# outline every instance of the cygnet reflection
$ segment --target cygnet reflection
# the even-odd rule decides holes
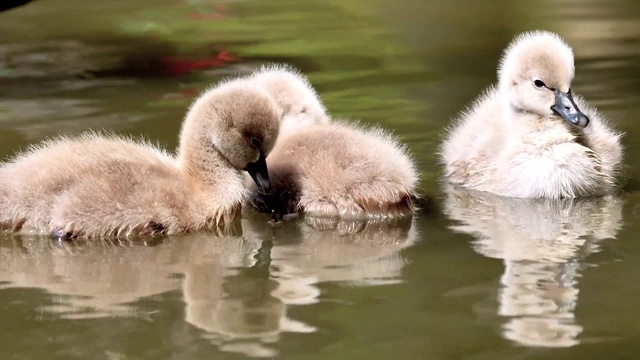
[[[174,237],[155,238],[147,242],[105,242],[93,241],[55,242],[43,237],[7,236],[0,240],[0,283],[3,288],[39,288],[50,294],[50,304],[43,308],[43,314],[72,319],[117,316],[141,317],[153,322],[155,310],[146,308],[149,313],[144,313],[139,303],[143,299],[163,294],[180,294],[185,303],[185,321],[203,331],[202,335],[223,351],[258,357],[277,356],[276,343],[283,332],[309,333],[316,330],[315,326],[290,318],[287,313],[289,306],[316,303],[321,295],[316,284],[325,280],[367,286],[398,282],[404,262],[398,251],[414,243],[418,233],[410,222],[339,225],[335,223],[315,224],[316,228],[302,221],[292,221],[274,226],[261,216],[254,219],[242,219],[243,236],[219,235],[203,232]]]
[[[470,234],[475,237],[474,248],[477,252],[491,258],[503,259],[505,267],[498,296],[499,307],[498,314],[507,318],[503,331],[504,337],[525,346],[548,347],[570,347],[579,343],[578,335],[584,330],[576,321],[574,312],[578,301],[578,281],[582,261],[589,254],[598,250],[598,242],[603,239],[614,238],[621,227],[622,213],[622,200],[613,196],[583,199],[534,199],[508,198],[458,187],[446,187],[445,213],[457,223],[451,226],[451,230]]]
[[[315,331],[314,327],[292,319],[286,315],[288,301],[277,296],[278,282],[270,278],[270,253],[272,246],[270,241],[255,240],[247,237],[232,239],[213,239],[217,243],[221,241],[230,244],[224,250],[212,243],[211,239],[201,234],[192,234],[189,240],[192,244],[188,261],[182,271],[184,275],[183,295],[186,306],[186,321],[204,331],[204,337],[208,338],[222,350],[254,357],[273,357],[278,353],[269,344],[278,340],[279,334],[283,332],[299,332],[306,333]],[[243,251],[226,251],[233,245],[243,247]]]
[[[256,245],[252,266],[225,270],[223,276],[212,275],[220,272],[213,263],[192,261],[190,270],[185,271],[184,295],[187,306],[187,321],[207,331],[209,337],[224,350],[257,357],[269,357],[277,355],[277,350],[269,344],[278,340],[282,332],[308,333],[316,331],[315,326],[292,319],[286,315],[290,305],[305,305],[320,302],[319,282],[345,282],[353,285],[370,286],[398,282],[401,270],[405,263],[398,251],[414,243],[417,237],[417,231],[410,219],[401,222],[351,223],[323,221],[319,229],[304,221],[293,221],[272,225],[261,217],[242,219],[244,238]]]
[[[173,276],[180,261],[176,258],[175,247],[169,246],[149,246],[129,244],[125,246],[109,242],[55,242],[48,238],[20,236],[14,235],[0,240],[0,281],[3,282],[2,288],[40,288],[51,294],[51,304],[42,310],[64,318],[91,318],[109,316],[145,316],[137,312],[134,303],[140,299],[178,289],[182,280]]]
[[[318,291],[314,284],[321,282],[338,282],[358,286],[367,286],[391,284],[400,282],[401,271],[405,263],[400,251],[416,242],[419,237],[418,229],[411,218],[374,221],[348,221],[333,219],[306,218],[296,223],[286,223],[274,230],[275,245],[271,252],[272,266],[271,276],[282,284],[282,289],[295,288],[299,290],[289,292],[289,298],[299,304],[317,302]],[[261,228],[264,223],[246,221],[242,223],[246,235],[256,238],[264,237],[268,232]],[[289,282],[300,283],[295,286]],[[306,287],[307,291],[300,291]]]

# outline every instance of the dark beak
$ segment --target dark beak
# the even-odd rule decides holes
[[[555,113],[563,118],[573,125],[581,128],[585,128],[588,125],[589,121],[588,117],[583,113],[579,109],[572,98],[571,91],[564,93],[558,90],[554,90],[555,98],[555,104],[551,108]]]
[[[262,193],[268,193],[270,189],[270,184],[267,167],[266,160],[264,153],[260,152],[260,157],[256,162],[248,164],[245,169],[249,174],[255,182]]]

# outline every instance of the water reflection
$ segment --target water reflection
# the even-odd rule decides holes
[[[44,309],[65,318],[88,318],[117,315],[135,315],[135,307],[131,304],[141,298],[170,291],[179,287],[179,280],[172,276],[176,262],[171,258],[175,255],[168,246],[147,247],[143,246],[120,246],[110,243],[88,243],[75,245],[71,243],[57,243],[45,238],[15,236],[0,242],[0,281],[4,282],[3,288],[41,288],[54,295],[51,299],[53,304]]]
[[[291,318],[288,314],[289,306],[311,304],[321,301],[320,282],[345,282],[353,285],[370,286],[398,282],[401,270],[405,263],[398,252],[416,241],[418,234],[410,220],[396,223],[380,223],[290,222],[274,226],[261,217],[242,220],[244,236],[216,236],[207,232],[156,240],[155,243],[133,242],[123,243],[101,242],[53,242],[46,238],[12,236],[0,241],[0,280],[3,288],[40,288],[51,294],[48,304],[40,308],[45,315],[70,319],[123,316],[141,317],[153,322],[155,311],[140,302],[158,295],[180,294],[185,304],[184,320],[202,331],[201,335],[222,350],[257,357],[269,357],[278,354],[274,344],[285,332],[308,333],[316,331],[314,326]]]
[[[622,213],[622,201],[616,197],[553,200],[545,199],[518,199],[501,197],[491,194],[450,187],[446,189],[445,213],[458,222],[451,226],[451,230],[471,234],[475,237],[474,250],[487,257],[503,259],[505,270],[500,279],[501,287],[498,293],[498,314],[507,318],[503,328],[503,336],[522,345],[546,347],[569,347],[579,343],[578,336],[584,329],[575,319],[575,310],[578,300],[578,280],[583,259],[589,254],[598,251],[598,242],[603,239],[614,238],[621,227]]]
[[[230,244],[243,244],[234,251],[224,250],[211,246],[211,239],[200,235],[194,241],[194,246],[190,251],[190,260],[185,263],[184,274],[183,294],[186,305],[185,321],[205,331],[204,335],[223,350],[253,356],[274,356],[276,351],[265,345],[278,340],[279,334],[283,332],[310,332],[316,329],[288,317],[286,311],[287,300],[277,297],[278,282],[270,278],[270,250],[272,246],[270,241],[261,242],[254,239],[248,240],[242,238],[222,240]]]

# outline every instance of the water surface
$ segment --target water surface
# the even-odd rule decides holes
[[[409,221],[392,224],[331,224],[300,220],[272,227],[262,215],[246,213],[240,235],[193,234],[146,241],[57,243],[45,238],[10,236],[0,239],[0,322],[7,328],[0,337],[0,353],[3,358],[223,358],[264,357],[326,359],[424,359],[565,359],[636,358],[640,352],[638,296],[640,213],[640,129],[635,122],[640,114],[640,4],[634,0],[542,1],[332,1],[108,1],[84,3],[68,0],[40,0],[0,15],[0,157],[6,158],[25,146],[57,134],[77,134],[92,128],[145,137],[173,150],[181,122],[189,102],[204,88],[226,76],[247,72],[264,63],[287,62],[307,74],[333,116],[381,126],[394,132],[410,148],[422,172],[421,191],[428,199],[424,213]],[[621,195],[597,199],[550,201],[509,199],[442,186],[436,151],[447,123],[493,81],[500,52],[518,32],[534,29],[555,30],[571,44],[577,57],[574,91],[588,98],[624,136],[627,185]]]

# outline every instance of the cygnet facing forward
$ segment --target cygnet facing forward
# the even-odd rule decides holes
[[[574,59],[572,49],[557,35],[549,32],[535,31],[519,35],[506,50],[498,71],[499,82],[478,99],[469,110],[464,113],[448,133],[441,150],[441,160],[445,168],[445,174],[453,184],[510,197],[535,198],[568,198],[606,194],[614,190],[622,156],[619,134],[609,128],[600,114],[571,92],[571,86],[574,76]]]

